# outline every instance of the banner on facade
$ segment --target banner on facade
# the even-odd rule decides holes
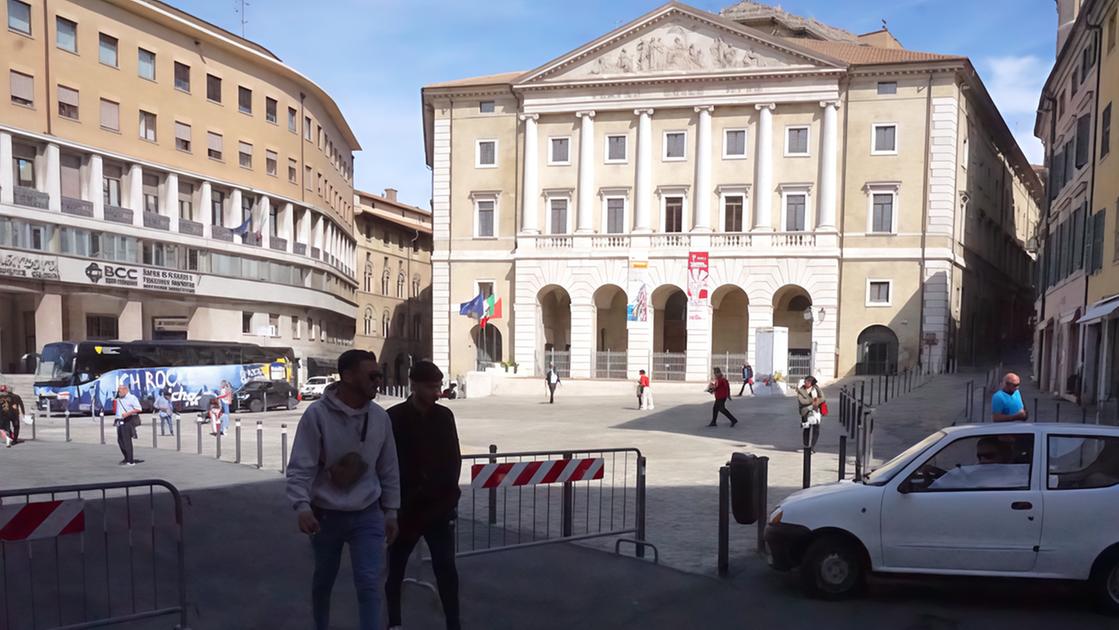
[[[111,287],[132,288],[183,294],[193,294],[197,292],[198,275],[177,270],[143,267],[96,261],[88,262],[64,258],[63,275],[65,281]]]
[[[688,309],[688,320],[701,320],[706,319],[708,312],[709,297],[708,292],[709,270],[709,261],[708,252],[689,252],[688,263],[688,278],[687,287]]]
[[[7,253],[0,254],[0,276],[23,278],[39,280],[60,280],[58,257],[13,252]]]
[[[631,261],[629,271],[628,285],[627,322],[644,322],[648,320],[648,306],[649,298],[646,278],[648,265],[647,261]]]

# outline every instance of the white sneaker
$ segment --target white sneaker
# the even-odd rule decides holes
[[[12,444],[12,440],[10,436],[6,435],[5,434],[5,439],[6,447],[10,448]]]

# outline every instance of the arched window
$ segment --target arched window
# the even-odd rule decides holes
[[[364,291],[368,293],[372,293],[373,287],[372,283],[373,281],[373,267],[371,263],[367,263],[365,268],[364,281]]]
[[[371,307],[366,307],[364,315],[364,335],[369,336],[373,335],[373,311]]]
[[[389,329],[390,323],[390,315],[388,310],[385,310],[383,314],[382,321],[382,336],[388,337],[390,333]]]
[[[412,281],[412,291],[411,298],[419,297],[420,291],[420,277],[418,274],[413,276]]]
[[[381,295],[389,295],[389,289],[390,273],[386,266],[386,268],[383,273],[381,281]]]
[[[405,298],[405,276],[403,273],[399,273],[397,280],[397,298]]]
[[[420,315],[414,315],[413,318],[413,339],[418,340],[422,339],[422,320]]]

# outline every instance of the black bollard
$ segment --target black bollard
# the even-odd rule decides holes
[[[104,409],[100,413],[100,442],[102,445],[106,444],[105,435],[105,418]]]
[[[175,418],[176,451],[181,453],[181,439],[182,435],[181,430],[181,415],[176,412]]]
[[[241,463],[241,421],[238,417],[235,421],[235,463]]]
[[[808,488],[811,484],[811,448],[806,446],[803,449],[802,488]],[[805,429],[804,431],[806,440],[807,440],[810,429]]]
[[[718,575],[723,578],[728,574],[729,566],[729,466],[724,466],[719,469],[718,523],[717,559]]]
[[[262,422],[258,420],[256,424],[257,463],[257,469],[263,469],[263,452],[262,437],[263,427]]]
[[[220,429],[215,433],[216,441],[216,459],[221,460],[221,453],[222,433]]]
[[[488,523],[491,525],[496,524],[497,517],[496,514],[496,488],[490,488],[488,494]],[[491,444],[488,448],[489,453],[493,454],[497,452],[497,445]],[[488,459],[490,463],[497,463],[497,458],[492,456]]]
[[[153,414],[152,421],[152,447],[153,449],[157,448],[158,422],[158,414]]]
[[[200,455],[202,454],[202,435],[203,417],[201,413],[200,413],[196,422],[197,434],[197,454]]]
[[[65,426],[65,440],[67,443],[71,442],[70,423],[70,413],[68,408],[64,412]]]
[[[846,473],[846,461],[847,437],[845,434],[841,434],[839,438],[839,446],[838,479],[841,481],[845,479]]]
[[[287,438],[287,424],[281,424],[281,472],[286,475],[287,463],[287,453],[288,449]]]

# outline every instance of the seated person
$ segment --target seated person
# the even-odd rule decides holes
[[[1004,440],[1002,436],[989,436],[978,439],[976,449],[976,465],[959,465],[947,471],[928,486],[930,490],[976,489],[1028,489],[1030,484],[1029,476],[1031,467],[1029,463],[1015,463],[1014,440]]]

